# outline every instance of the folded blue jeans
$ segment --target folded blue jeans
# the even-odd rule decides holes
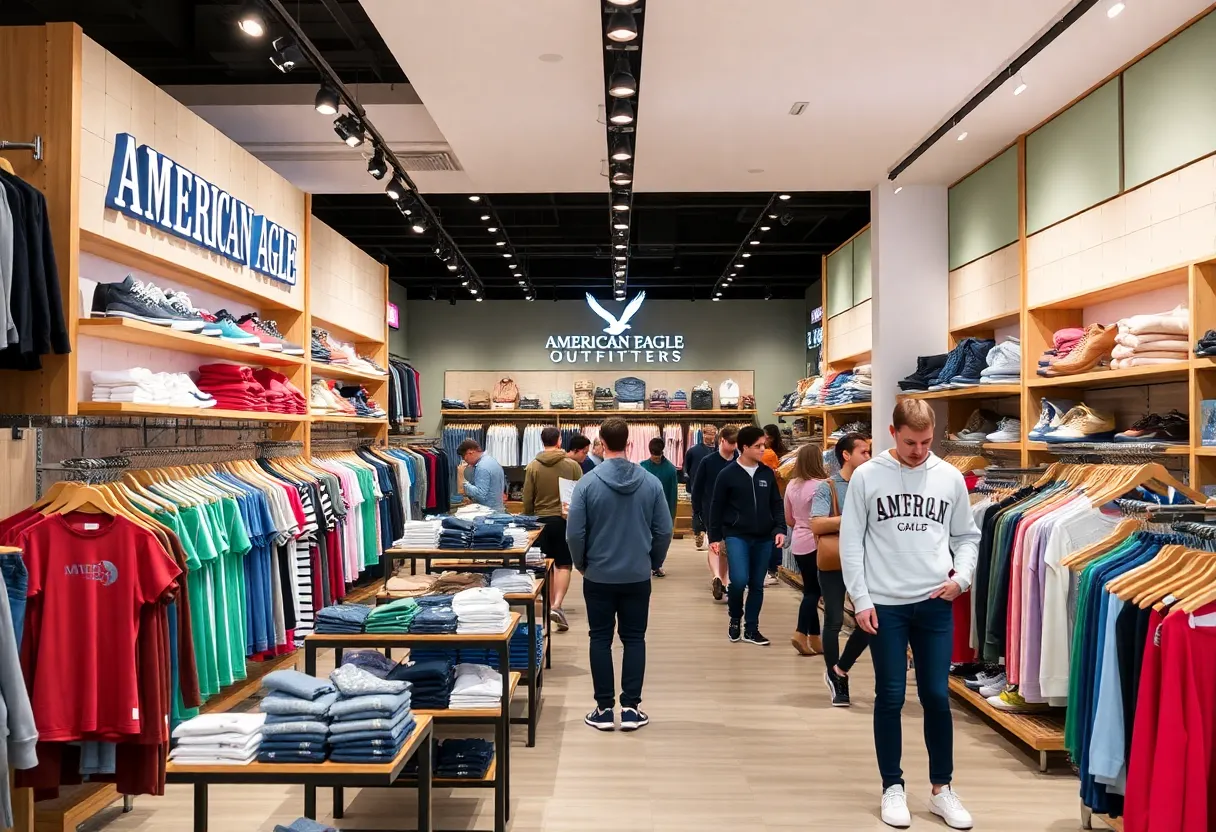
[[[309,700],[313,700],[335,692],[334,685],[328,681],[311,676],[295,670],[277,670],[266,675],[262,681],[262,685],[268,690],[281,692],[287,695]]]
[[[263,698],[260,704],[260,710],[264,713],[275,716],[318,717],[326,716],[329,709],[339,699],[336,692],[325,694],[315,699],[302,698],[276,691]]]
[[[330,726],[326,723],[315,720],[299,720],[290,722],[276,723],[264,723],[262,727],[262,733],[264,737],[279,735],[302,734],[317,734],[324,736],[328,734]]]
[[[349,714],[367,711],[372,711],[391,714],[409,705],[410,694],[407,683],[407,689],[397,694],[372,694],[361,696],[345,697],[338,701],[330,710],[330,716],[334,718],[342,717]]]
[[[324,740],[316,741],[307,741],[297,742],[265,740],[259,745],[259,752],[266,751],[319,751],[324,749],[327,744]]]
[[[318,751],[259,751],[257,758],[259,762],[274,763],[323,763],[327,758],[326,750]]]
[[[0,555],[0,574],[3,578],[9,601],[11,617],[18,649],[21,645],[28,584],[28,572],[24,564],[21,554],[17,553]]]
[[[330,728],[331,737],[361,731],[391,730],[411,717],[411,712],[408,708],[402,710],[390,718],[377,718],[335,723]]]
[[[280,743],[315,743],[319,745],[325,745],[329,733],[303,732],[295,733],[275,734],[269,739],[264,738],[263,743],[269,742]]]

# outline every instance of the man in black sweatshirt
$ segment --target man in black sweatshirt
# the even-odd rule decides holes
[[[715,482],[709,509],[709,539],[712,550],[726,553],[730,577],[728,602],[730,619],[728,637],[733,642],[740,641],[741,623],[743,640],[766,647],[770,643],[758,630],[758,620],[763,601],[764,583],[773,544],[783,549],[786,529],[782,496],[779,492],[775,473],[761,462],[766,446],[765,432],[760,428],[750,424],[738,431],[739,458],[724,467]],[[746,611],[743,603],[746,589]]]
[[[695,467],[690,488],[690,494],[695,524],[699,516],[703,528],[707,528],[710,505],[716,480],[721,471],[737,457],[736,442],[738,429],[728,425],[721,430],[716,451],[708,455],[703,455]],[[720,601],[725,594],[728,572],[725,555],[711,548],[706,556],[712,579],[711,586],[714,599]]]
[[[717,449],[717,428],[713,425],[705,425],[702,429],[702,441],[691,448],[684,455],[683,466],[686,482],[690,491],[693,485],[697,467],[702,460],[715,453]],[[704,518],[693,511],[692,523],[697,549],[701,549],[704,542],[705,523]]]

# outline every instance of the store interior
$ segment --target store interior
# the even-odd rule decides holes
[[[964,475],[982,538],[975,585],[957,599],[951,692],[957,788],[983,830],[1216,830],[1216,779],[1203,794],[1174,791],[1170,771],[1197,766],[1216,778],[1212,698],[1193,695],[1216,666],[1192,656],[1173,683],[1150,670],[1144,642],[1207,619],[1216,590],[1216,5],[1200,0],[1093,0],[903,4],[641,0],[487,2],[11,0],[0,12],[0,282],[0,450],[0,560],[14,631],[0,634],[0,714],[8,710],[10,784],[0,824],[15,831],[397,828],[478,830],[882,829],[872,733],[874,673],[859,661],[849,710],[825,698],[822,659],[727,642],[725,605],[713,599],[684,460],[712,428],[776,425],[783,489],[805,444],[832,466],[839,438],[859,433],[887,453],[896,403],[922,399],[936,414],[934,453]],[[540,550],[524,484],[545,427],[594,441],[608,416],[629,423],[629,461],[643,463],[655,438],[680,475],[666,579],[652,581],[646,706],[655,724],[635,735],[599,736],[582,723],[592,699],[581,576],[573,575],[570,630],[553,626],[554,561]],[[242,726],[286,696],[353,698],[339,683],[353,653],[397,668],[414,692],[394,713],[393,753],[259,750]],[[472,439],[503,467],[506,521],[458,546],[421,521],[466,504],[460,443]],[[136,528],[156,551],[125,545],[102,565],[73,563],[71,539],[44,518],[84,511]],[[153,562],[164,566],[120,628],[72,598],[74,576],[107,586]],[[412,599],[486,584],[503,589],[502,627],[462,630]],[[805,581],[788,543],[763,610],[768,630],[793,629]],[[105,656],[140,706],[112,726],[81,716],[107,691]],[[1084,495],[1111,525],[1091,539],[1052,533],[1069,519],[1054,493]],[[903,712],[909,792],[927,780],[913,691]],[[227,731],[245,744],[239,765],[191,755],[189,748]],[[1198,725],[1182,761],[1153,733],[1164,720]],[[37,657],[48,642],[89,657],[81,673]],[[428,677],[442,663],[478,668],[480,684]],[[274,687],[289,668],[317,678],[307,695]],[[450,548],[504,550],[475,560]],[[915,828],[942,822],[914,808]]]

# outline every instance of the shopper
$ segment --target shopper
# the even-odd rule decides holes
[[[816,561],[820,590],[824,601],[823,650],[826,666],[824,678],[829,691],[831,704],[836,707],[849,707],[851,703],[848,673],[869,644],[870,634],[855,626],[841,654],[839,644],[839,637],[844,619],[846,589],[839,556],[841,512],[854,471],[870,459],[870,441],[860,433],[848,433],[837,441],[834,451],[839,470],[826,481],[819,484],[812,499],[810,527],[820,545]]]
[[[684,473],[687,486],[691,491],[698,463],[715,451],[718,431],[715,425],[703,425],[701,433],[702,441],[691,448],[684,454]],[[696,549],[702,549],[704,545],[705,519],[694,510],[692,521]]]
[[[604,444],[602,440],[597,438],[592,442],[591,451],[589,457],[595,465],[601,464],[604,460]]]
[[[567,448],[567,456],[579,464],[583,474],[588,473],[597,463],[590,455],[591,441],[586,437],[579,434],[570,439]]]
[[[796,626],[791,642],[798,653],[805,656],[817,655],[823,652],[818,609],[821,594],[816,565],[817,543],[810,526],[811,506],[817,487],[827,479],[822,462],[822,453],[818,445],[807,444],[800,447],[795,460],[793,477],[784,494],[785,520],[792,538],[791,551],[801,575],[802,595]]]
[[[760,428],[749,425],[738,431],[739,458],[724,467],[715,482],[709,512],[709,536],[711,548],[726,552],[730,578],[728,594],[730,620],[727,635],[732,642],[739,641],[742,624],[742,639],[750,643],[766,646],[770,643],[759,631],[758,624],[764,593],[764,583],[772,546],[783,547],[785,535],[784,511],[774,472],[760,462],[766,445],[764,433]]]
[[[910,644],[916,671],[918,697],[922,705],[932,793],[928,807],[954,829],[971,829],[972,819],[951,787],[953,770],[953,734],[947,683],[951,660],[954,598],[969,588],[976,562],[979,537],[961,473],[932,453],[935,414],[925,401],[905,398],[894,407],[891,431],[896,446],[855,471],[844,502],[840,535],[842,564],[846,586],[854,602],[857,625],[874,636],[870,644],[875,670],[874,738],[883,788],[880,816],[890,826],[907,827],[911,821],[901,769],[901,712],[905,698],[907,670],[906,652]]]
[[[539,539],[539,545],[545,556],[554,560],[553,588],[551,597],[550,618],[560,631],[569,630],[569,622],[562,606],[571,581],[572,560],[566,541],[566,519],[560,493],[560,479],[579,480],[582,475],[581,466],[567,455],[560,447],[561,433],[557,427],[549,426],[540,431],[543,450],[526,466],[522,497],[524,515],[536,515],[544,527]]]
[[[662,486],[673,524],[676,517],[678,485],[676,467],[664,457],[665,441],[657,437],[650,440],[649,445],[650,457],[641,463],[642,468],[656,477]],[[654,571],[654,576],[661,578],[666,576],[663,568],[659,568]]]
[[[475,502],[497,511],[503,511],[505,506],[505,473],[498,461],[484,452],[476,440],[466,439],[458,447],[457,452],[462,461],[457,470],[457,493],[462,495]]]
[[[777,473],[780,465],[780,460],[789,452],[779,427],[775,424],[764,425],[764,431],[766,439],[766,447],[761,462]],[[774,545],[770,558],[765,585],[772,586],[778,584],[778,570],[782,562],[783,549]],[[784,496],[786,484],[778,473],[777,477],[779,493]],[[787,528],[787,538],[789,533]]]
[[[736,448],[737,429],[732,426],[725,426],[719,433],[716,453],[703,457],[696,467],[696,474],[690,494],[694,516],[702,518],[703,523],[708,529],[709,512],[717,477],[725,467],[735,460],[738,455]],[[711,547],[706,555],[711,577],[711,590],[714,600],[721,600],[725,594],[729,573],[725,551]]]
[[[590,661],[596,706],[585,718],[586,724],[603,731],[613,730],[615,694],[612,644],[614,627],[623,645],[621,685],[621,731],[633,731],[650,722],[640,706],[646,659],[645,646],[652,572],[662,569],[672,537],[672,521],[660,482],[626,459],[629,428],[624,419],[610,418],[602,425],[600,435],[605,443],[605,460],[576,485],[571,502],[566,534],[573,561],[583,576],[583,588],[590,634]]]

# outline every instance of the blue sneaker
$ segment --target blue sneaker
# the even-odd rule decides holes
[[[621,718],[621,731],[626,732],[635,731],[649,724],[648,716],[638,708],[623,707]]]
[[[214,314],[216,318],[215,326],[219,326],[221,339],[237,344],[256,346],[260,345],[260,339],[256,336],[244,331],[239,327],[235,318],[225,310],[220,310]]]
[[[615,730],[615,722],[614,711],[611,709],[602,709],[598,707],[584,717],[584,721],[587,725],[601,731],[611,731]]]
[[[1028,434],[1028,440],[1033,441],[1044,441],[1047,435],[1060,427],[1064,416],[1076,403],[1068,400],[1053,400],[1044,399],[1041,404],[1041,412],[1039,420]]]

